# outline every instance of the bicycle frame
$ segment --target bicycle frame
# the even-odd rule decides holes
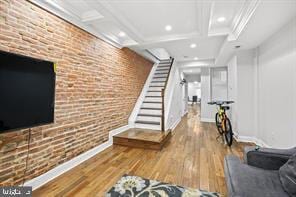
[[[226,116],[226,111],[220,106],[218,106],[218,114],[221,121],[222,132],[223,131],[224,133],[226,129],[225,128],[225,122],[227,115]]]

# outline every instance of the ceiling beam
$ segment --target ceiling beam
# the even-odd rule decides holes
[[[90,26],[83,22],[80,17],[78,17],[71,12],[70,12],[66,9],[60,5],[56,3],[51,1],[37,0],[29,0],[30,2],[55,15],[76,26],[88,32],[93,35],[110,44],[116,47],[121,49],[122,47],[121,45],[108,38],[102,34],[95,30]]]

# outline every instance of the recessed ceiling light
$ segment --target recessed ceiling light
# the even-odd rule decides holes
[[[193,42],[190,46],[191,48],[195,48],[196,46],[195,42],[194,44]]]
[[[172,26],[170,25],[166,25],[165,28],[166,31],[171,31],[172,30]]]
[[[193,82],[196,84],[199,82],[195,81]]]
[[[194,60],[198,60],[198,57],[194,57]]]
[[[123,32],[121,31],[118,35],[120,36],[118,37],[122,37],[126,36],[125,32]]]
[[[223,22],[227,19],[224,17],[220,17],[216,20],[219,22]]]

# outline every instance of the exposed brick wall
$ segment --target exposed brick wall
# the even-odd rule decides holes
[[[84,152],[108,140],[108,131],[126,125],[130,114],[152,67],[152,63],[127,48],[121,50],[114,47],[61,19],[24,0],[0,0],[0,50],[12,52],[57,62],[57,66],[55,113],[55,123],[49,125],[32,128],[32,141],[29,156],[28,169],[26,179],[31,179]],[[0,185],[13,185],[20,184],[24,173],[27,148],[28,128],[10,133],[0,134]]]

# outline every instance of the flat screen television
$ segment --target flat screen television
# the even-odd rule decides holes
[[[40,125],[47,124],[54,122],[55,79],[55,70],[53,62],[46,61],[20,55],[0,51],[0,133],[11,131],[18,129],[29,128]]]

